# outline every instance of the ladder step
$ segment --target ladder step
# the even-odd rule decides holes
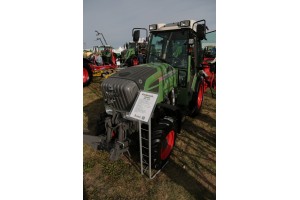
[[[141,139],[142,139],[146,141],[148,141],[148,139],[146,138],[141,137]]]
[[[150,149],[144,146],[142,146],[142,148],[148,149]]]
[[[142,128],[141,129],[141,130],[148,131],[150,130]]]

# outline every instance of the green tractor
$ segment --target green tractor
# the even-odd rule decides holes
[[[125,46],[126,48],[123,53],[124,66],[130,67],[145,63],[146,62],[147,50],[147,46],[148,40],[147,42],[148,36],[148,30],[144,28],[134,28],[132,29],[132,33],[133,35],[136,30],[145,30],[146,35],[146,39],[142,41],[138,39],[138,41],[133,41],[128,43],[127,42]]]
[[[180,131],[184,116],[195,116],[200,112],[203,101],[205,75],[201,67],[203,50],[201,41],[205,38],[207,28],[204,20],[195,21],[193,20],[186,20],[178,22],[165,24],[153,24],[149,26],[150,33],[147,54],[146,63],[121,70],[102,82],[101,87],[105,102],[105,112],[101,114],[99,125],[99,132],[103,148],[104,146],[110,150],[110,156],[111,160],[117,160],[123,153],[128,151],[130,144],[135,144],[139,137],[140,151],[143,149],[151,149],[140,155],[142,160],[155,169],[161,169],[167,162],[171,154],[175,144],[176,136]],[[141,91],[157,94],[156,102],[152,113],[148,123],[141,123],[137,120],[129,116],[137,98]],[[133,41],[138,42],[140,35],[140,31],[136,30],[133,34]],[[144,130],[148,130],[149,135]]]

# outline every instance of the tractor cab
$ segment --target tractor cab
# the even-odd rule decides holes
[[[109,45],[104,45],[100,46],[94,46],[93,49],[93,55],[95,55],[91,57],[91,61],[96,64],[98,65],[95,61],[95,59],[98,57],[96,56],[101,56],[103,62],[99,65],[105,65],[116,64],[116,61],[117,57],[115,53],[113,53],[113,47]]]
[[[105,64],[116,64],[116,56],[113,52],[113,47],[109,46],[110,45],[106,45],[101,48],[103,48],[102,52],[101,50],[102,58]]]
[[[199,71],[201,70],[201,66],[203,55],[201,40],[205,39],[206,29],[205,20],[196,21],[192,20],[185,20],[183,21],[165,24],[153,24],[149,26],[150,34],[147,54],[146,63],[166,63],[175,68],[177,75],[178,92],[179,92],[177,103],[185,106],[189,104],[193,92],[196,91],[195,85],[199,85]],[[190,99],[185,97],[190,96]]]

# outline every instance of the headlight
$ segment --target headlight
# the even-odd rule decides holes
[[[149,29],[150,31],[158,29],[157,28],[157,24],[151,24],[153,25],[149,25]]]
[[[181,21],[180,24],[181,27],[189,27],[190,25],[190,20],[183,20],[185,21]]]

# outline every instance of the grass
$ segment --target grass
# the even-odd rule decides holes
[[[211,96],[209,90],[205,94],[205,98],[201,114],[195,118],[191,118],[187,117],[183,125],[181,133],[177,137],[175,147],[169,163],[166,166],[155,178],[151,180],[146,176],[141,175],[139,169],[139,162],[136,158],[137,152],[131,152],[132,156],[131,160],[124,156],[119,160],[114,162],[109,160],[109,152],[96,150],[86,144],[83,145],[83,172],[84,194],[87,200],[110,199],[216,199],[216,101]],[[96,82],[85,88],[83,92],[83,112],[84,110],[83,120],[84,128],[90,130],[89,134],[95,134],[96,130],[95,125],[100,112],[104,109],[103,104],[102,95],[100,89],[100,82]]]

